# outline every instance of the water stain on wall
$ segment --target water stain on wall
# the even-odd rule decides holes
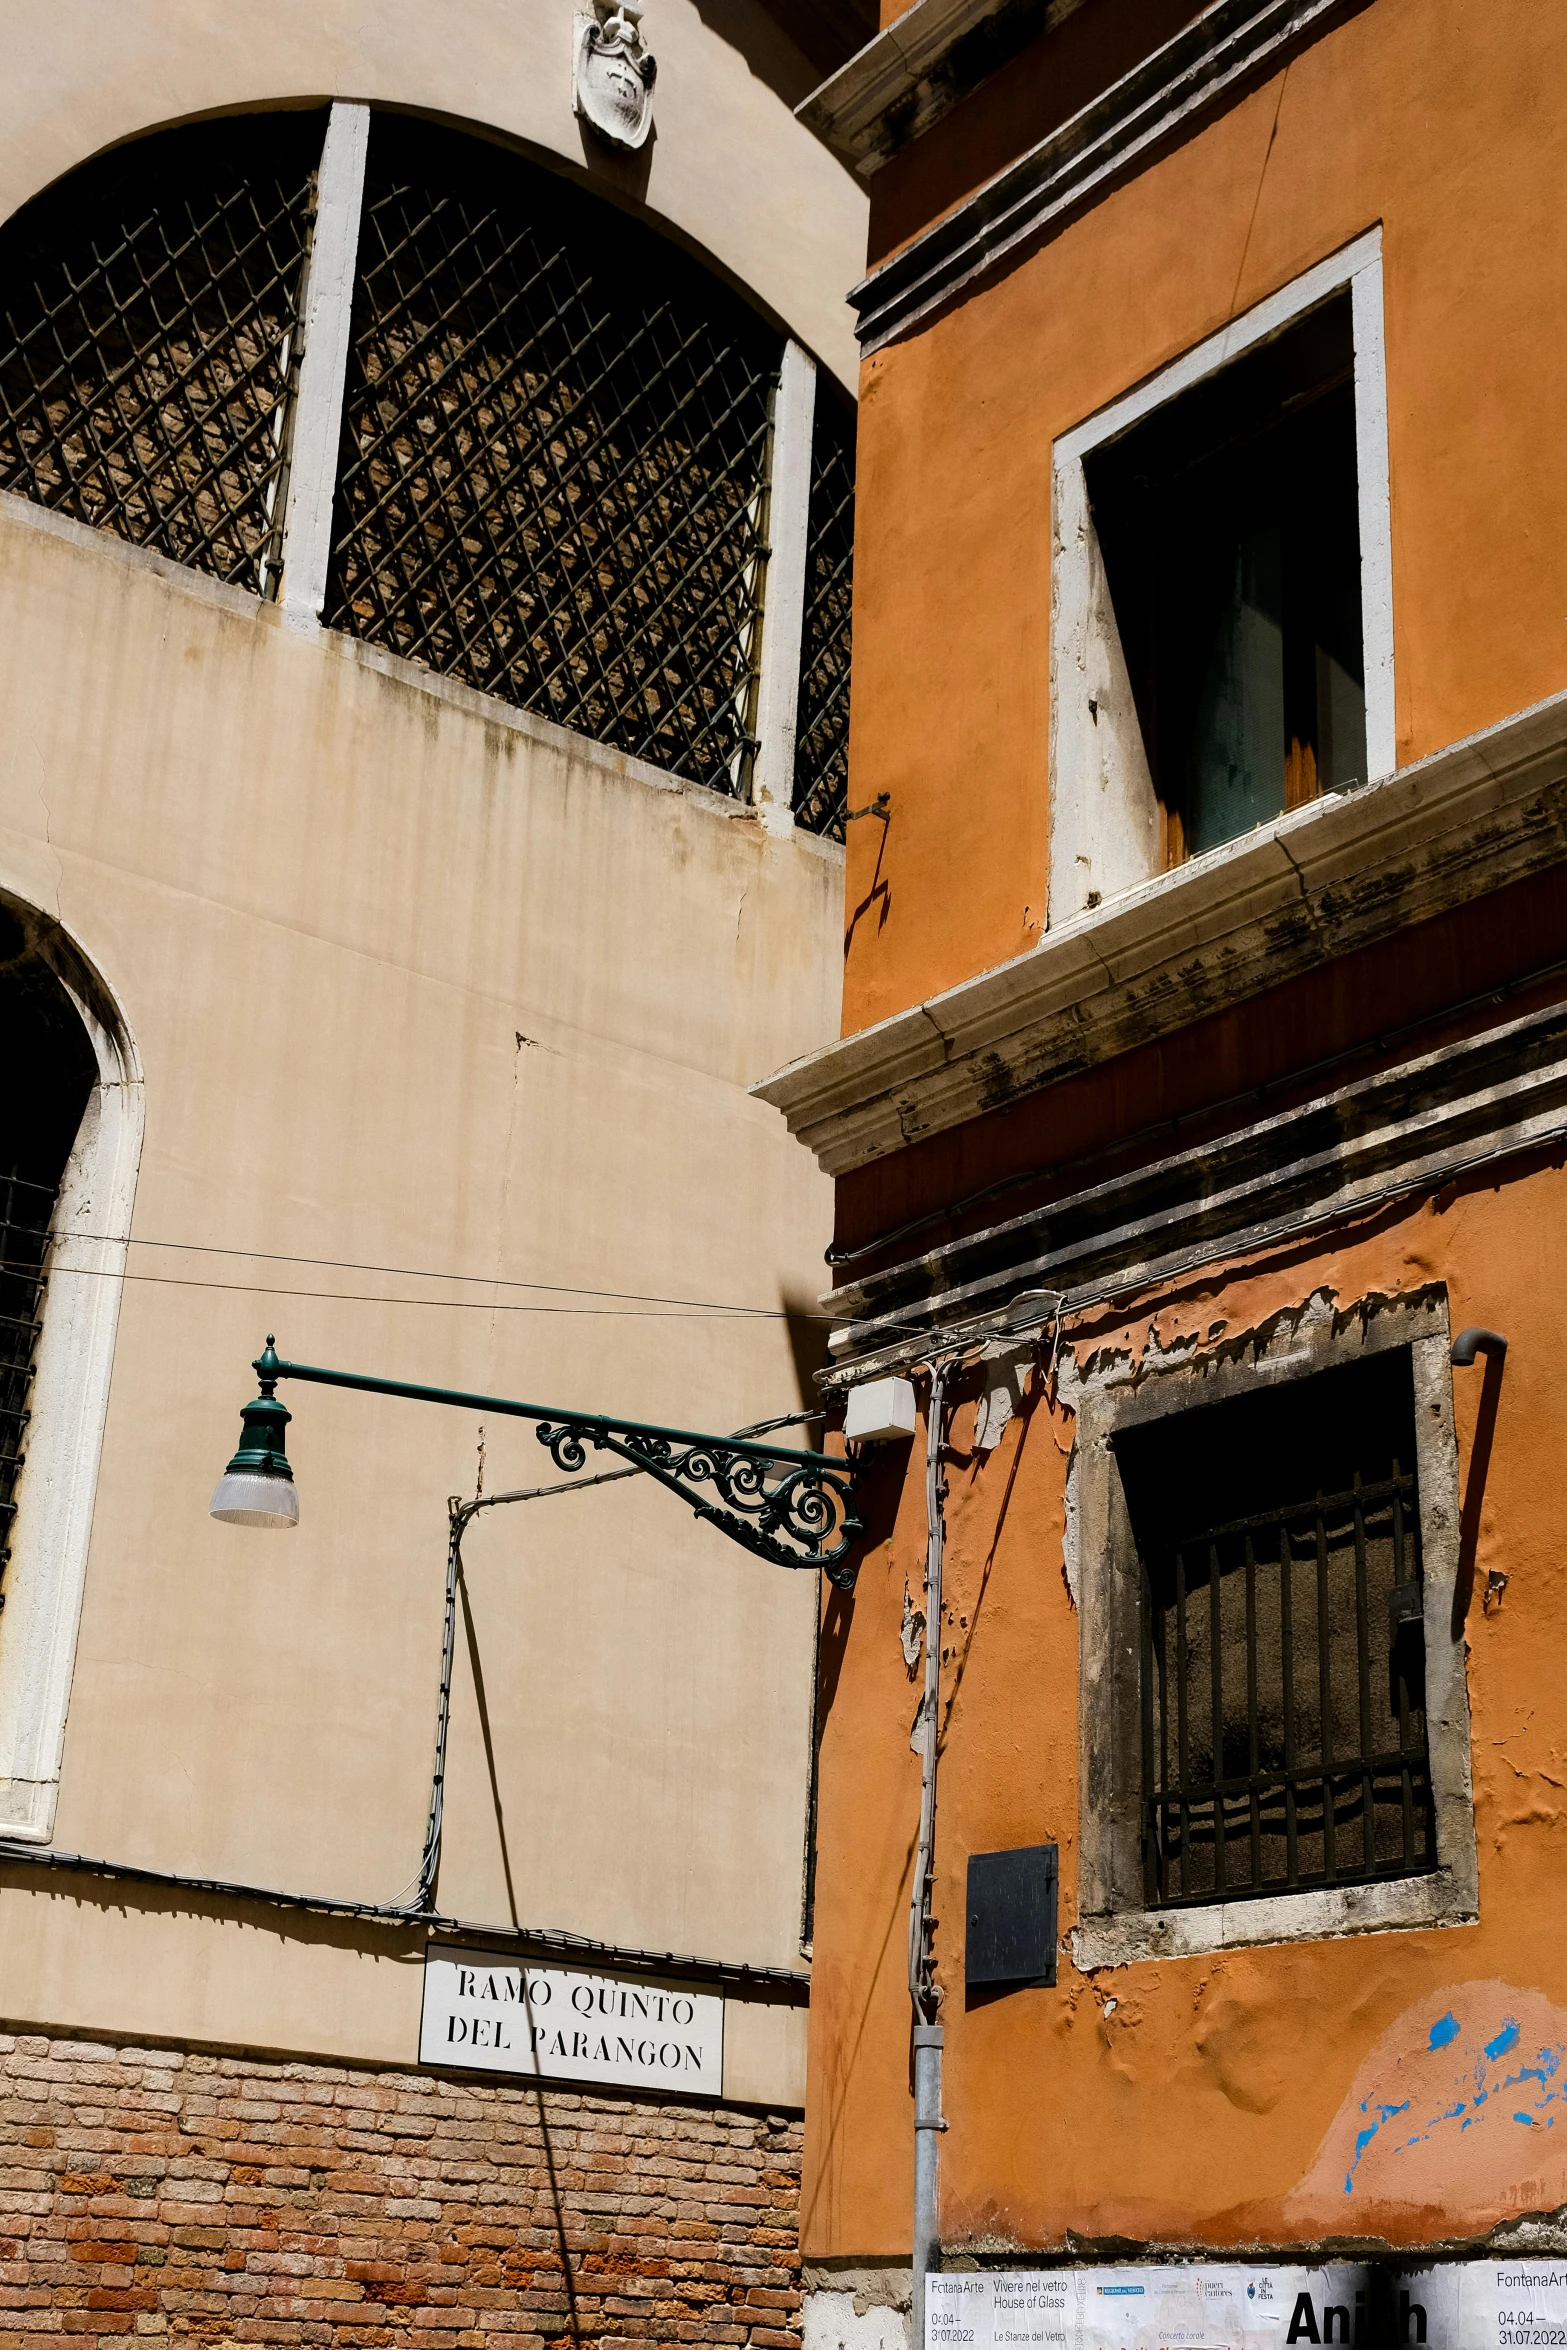
[[[1291,2222],[1365,2233],[1431,2208],[1463,2209],[1467,2233],[1520,2210],[1558,2207],[1567,2201],[1567,2012],[1536,1990],[1483,1980],[1449,1988],[1408,2008],[1370,2050],[1304,2178],[1285,2206]]]

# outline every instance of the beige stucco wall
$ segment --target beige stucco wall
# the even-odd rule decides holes
[[[0,218],[93,153],[152,128],[197,115],[273,103],[348,97],[450,118],[525,144],[618,201],[649,212],[751,293],[852,389],[858,362],[844,294],[864,266],[867,198],[850,174],[793,120],[791,109],[819,77],[753,0],[654,0],[643,26],[659,63],[653,141],[639,157],[616,158],[578,125],[570,103],[573,0],[338,0],[270,0],[264,9],[235,0],[74,0],[2,0],[0,45],[7,67],[0,93]]]
[[[810,838],[770,839],[742,809],[333,635],[298,636],[256,601],[8,498],[0,499],[0,885],[61,920],[120,1003],[146,1073],[146,1125],[55,1827],[57,1847],[187,1872],[384,1901],[413,1875],[424,1825],[440,1632],[446,1495],[474,1489],[475,1417],[304,1387],[288,1390],[303,1523],[288,1536],[219,1528],[205,1514],[266,1331],[298,1359],[719,1429],[798,1407],[802,1387],[780,1302],[814,1300],[831,1219],[829,1188],[746,1084],[805,1048],[837,1015],[842,856]],[[459,1649],[440,1906],[463,1919],[566,1929],[622,1945],[798,1968],[815,1580],[754,1561],[641,1483],[496,1512],[472,1529]],[[409,2062],[418,2020],[417,1938],[334,1922],[206,1916],[203,1903],[20,1871],[0,1896],[5,2013],[52,2023]],[[730,2058],[761,2098],[798,2095],[796,2017],[740,2016]],[[488,1423],[486,1489],[543,1482],[554,1472],[526,1423]]]

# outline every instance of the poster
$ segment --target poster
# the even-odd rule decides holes
[[[1393,2268],[1345,2263],[1316,2268],[1258,2265],[1151,2265],[947,2273],[927,2278],[927,2350],[1300,2350],[1344,2343],[1346,2350],[1567,2350],[1567,2259],[1539,2258]]]

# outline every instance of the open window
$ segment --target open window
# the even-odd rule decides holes
[[[1270,300],[1056,443],[1052,690],[1051,920],[1053,924],[1310,804],[1388,773],[1394,765],[1385,416],[1379,239],[1373,234]]]
[[[1164,865],[1176,864],[1330,790],[1348,789],[1367,779],[1352,335],[1349,296],[1343,292],[1290,329],[1159,409],[1087,461],[1089,498],[1155,796],[1160,804]]]

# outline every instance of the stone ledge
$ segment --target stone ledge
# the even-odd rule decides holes
[[[1567,694],[1559,694],[1353,794],[1329,796],[1053,929],[1028,953],[804,1057],[751,1088],[779,1110],[829,1175],[846,1173],[1185,1027],[1403,929],[1567,859]]]

